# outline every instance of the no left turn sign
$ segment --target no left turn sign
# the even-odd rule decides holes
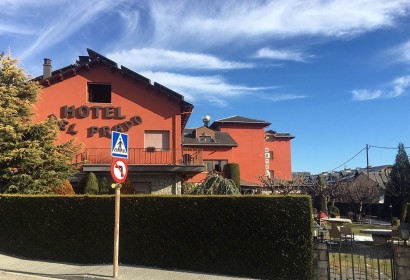
[[[114,181],[118,183],[122,183],[126,180],[128,173],[128,168],[127,164],[125,160],[121,158],[117,158],[112,162],[111,167],[111,174]]]

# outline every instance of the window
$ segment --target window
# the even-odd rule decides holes
[[[204,162],[206,169],[205,171],[209,172],[212,171],[222,172],[224,167],[228,162],[227,160],[204,160]]]
[[[93,83],[89,83],[87,84],[88,88],[88,102],[93,103],[111,103],[111,84]]]
[[[212,141],[211,136],[200,136],[199,139],[200,143],[210,143]]]
[[[144,148],[151,147],[161,150],[168,150],[170,146],[170,135],[169,131],[145,131],[144,138]]]

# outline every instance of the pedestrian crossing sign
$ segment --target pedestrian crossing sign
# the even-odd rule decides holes
[[[128,158],[128,134],[121,133],[119,132],[114,131],[112,132],[111,141],[111,153],[112,157],[124,158]]]

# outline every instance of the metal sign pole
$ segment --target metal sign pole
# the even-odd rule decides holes
[[[116,278],[118,277],[118,265],[119,245],[119,229],[120,209],[120,184],[116,184],[115,189],[115,216],[114,237],[114,246],[113,267],[113,277]]]

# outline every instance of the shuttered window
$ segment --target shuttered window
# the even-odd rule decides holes
[[[170,146],[170,135],[169,131],[145,131],[144,140],[144,148],[153,147],[156,149],[163,150],[168,150]]]

